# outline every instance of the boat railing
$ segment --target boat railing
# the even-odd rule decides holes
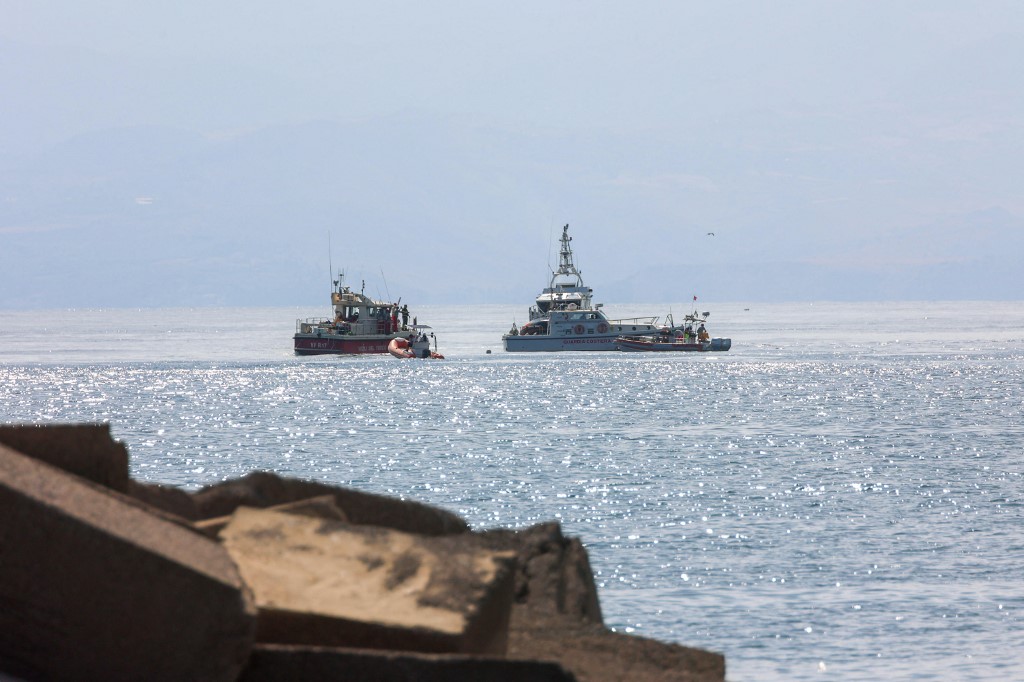
[[[333,324],[333,320],[329,318],[318,317],[312,318],[298,319],[296,323],[296,333],[312,333],[316,331],[316,329],[329,327]]]
[[[322,332],[345,334],[388,334],[399,330],[393,329],[390,320],[381,320],[373,319],[362,321],[336,321],[330,318],[317,317],[313,318],[298,319],[296,323],[296,333],[307,334]]]
[[[615,319],[609,319],[607,323],[621,326],[628,325],[636,325],[645,324],[655,326],[660,316],[651,316],[649,317],[619,318]]]

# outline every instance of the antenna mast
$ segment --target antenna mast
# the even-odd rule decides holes
[[[330,230],[328,231],[329,253],[329,279],[332,284],[332,290],[334,289],[333,270],[332,257],[331,234]]]
[[[383,281],[385,286],[385,290],[388,302],[392,301],[391,300],[390,295],[388,288],[388,287],[384,273],[383,267],[381,265],[381,269],[382,279]]]

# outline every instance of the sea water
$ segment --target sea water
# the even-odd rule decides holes
[[[319,309],[224,309],[0,311],[0,422],[109,422],[114,436],[129,447],[133,477],[192,489],[260,469],[428,502],[460,514],[476,528],[519,527],[554,518],[587,544],[607,625],[617,630],[722,652],[729,680],[908,679],[1024,680],[1024,464],[1024,306],[1017,302],[841,304],[722,304],[711,307],[710,332],[733,339],[731,352],[699,354],[585,353],[507,354],[499,335],[525,316],[519,306],[426,307],[412,311],[435,332],[445,361],[399,360],[387,356],[297,357],[290,351],[295,319],[323,314]],[[669,305],[607,306],[610,316],[669,313]]]

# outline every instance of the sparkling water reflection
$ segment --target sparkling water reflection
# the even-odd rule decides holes
[[[669,358],[608,353],[528,356],[503,354],[498,337],[517,311],[506,307],[427,310],[449,361],[401,362],[388,357],[295,358],[287,350],[292,320],[317,311],[79,311],[80,326],[59,336],[35,323],[39,314],[4,313],[0,363],[2,421],[107,421],[131,452],[133,476],[192,488],[260,468],[422,500],[459,512],[476,527],[519,526],[554,518],[586,541],[597,576],[607,623],[618,629],[724,652],[731,680],[893,677],[920,679],[1024,679],[1024,662],[1017,654],[1024,597],[1019,578],[1024,552],[1024,488],[1019,454],[1024,432],[1024,313],[1012,304],[977,304],[972,339],[955,330],[964,313],[960,304],[913,304],[879,313],[869,306],[781,306],[748,315],[737,305],[713,333],[734,338],[732,352]]]

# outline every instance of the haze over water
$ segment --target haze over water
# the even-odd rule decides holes
[[[603,353],[514,355],[501,350],[500,334],[526,313],[523,306],[419,307],[413,313],[436,330],[446,361],[398,361],[388,356],[298,358],[290,352],[295,318],[324,314],[322,309],[220,309],[0,311],[0,422],[106,421],[129,449],[133,477],[194,488],[260,468],[424,501],[460,513],[476,528],[526,525],[555,518],[587,544],[610,628],[723,652],[729,681],[862,678],[1023,680],[1021,566],[1024,561],[1024,484],[1020,454],[1024,425],[1024,308],[1018,303],[914,303],[899,304],[711,304],[710,332],[734,340],[730,353],[661,355]],[[607,305],[609,316],[669,313],[670,305]]]

